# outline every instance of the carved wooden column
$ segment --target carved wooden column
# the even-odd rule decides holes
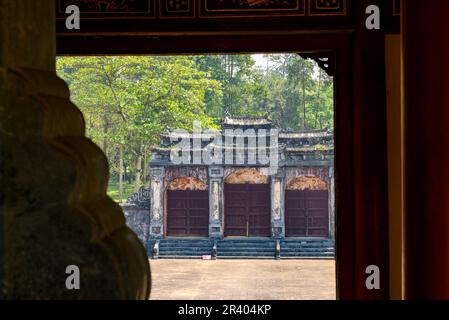
[[[108,180],[108,163],[100,149],[85,137],[83,116],[76,106],[70,103],[68,86],[55,74],[55,1],[16,0],[0,2],[0,223],[0,298],[47,299],[147,299],[150,291],[150,272],[146,252],[135,235],[126,226],[121,208],[106,195]],[[80,273],[80,290],[70,290],[66,289],[66,268],[70,265],[78,266]]]
[[[435,0],[433,1],[402,1],[403,60],[405,136],[405,286],[405,299],[449,299],[449,156],[449,42],[447,38],[449,30],[448,16],[449,12],[449,0]]]

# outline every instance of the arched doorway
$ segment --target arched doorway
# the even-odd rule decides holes
[[[207,237],[209,226],[209,198],[207,185],[202,181],[196,178],[188,177],[183,177],[172,180],[168,185],[166,193],[167,215],[166,225],[167,227],[166,236],[190,237]]]
[[[224,195],[225,210],[224,211],[224,234],[228,237],[269,237],[271,234],[271,221],[270,216],[271,206],[270,187],[268,177],[260,173],[258,169],[240,169],[233,172],[225,178]]]
[[[285,223],[286,237],[329,237],[329,209],[328,186],[326,182],[316,177],[299,176],[293,179],[287,184],[285,195]]]

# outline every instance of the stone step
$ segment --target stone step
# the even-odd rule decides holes
[[[184,241],[172,240],[163,240],[159,242],[161,243],[159,244],[168,244],[166,245],[175,244],[186,244],[205,245],[209,245],[214,243],[211,241],[188,241],[182,240]]]
[[[276,245],[276,243],[258,243],[242,242],[228,243],[230,242],[224,243],[218,242],[217,245],[219,247],[255,247],[253,248],[262,247],[270,247],[274,248]]]
[[[201,259],[202,257],[203,256],[191,255],[159,255],[158,258],[161,259]]]
[[[233,240],[231,239],[225,239],[221,240],[218,240],[218,242],[223,243],[273,243],[277,241],[271,240],[256,240],[238,239]]]
[[[324,246],[329,247],[333,247],[334,245],[333,243],[325,242],[314,242],[310,243],[308,242],[304,243],[298,242],[280,242],[281,246],[286,247],[307,246],[305,247],[320,247]]]
[[[269,239],[248,239],[225,239],[217,241],[217,258],[224,259],[275,259],[276,241]],[[168,259],[172,258],[181,259],[198,259],[205,255],[211,255],[213,249],[214,241],[210,239],[169,238],[159,240],[159,258],[163,258]],[[334,242],[327,240],[312,240],[284,240],[280,242],[281,249],[280,256],[283,259],[289,259],[302,258],[306,259],[323,258],[331,259],[335,257]],[[149,251],[154,247],[155,241],[153,240],[148,243]]]
[[[262,250],[246,249],[235,248],[233,249],[222,250],[218,249],[217,252],[219,254],[224,254],[236,252],[245,252],[249,253],[254,254],[275,253],[275,250],[271,249],[260,249]]]
[[[299,243],[303,242],[312,243],[323,243],[325,242],[330,243],[334,243],[334,240],[327,239],[321,238],[313,238],[301,239],[297,239],[285,238],[287,239],[282,239],[281,242],[286,243]]]
[[[160,250],[165,250],[182,249],[190,249],[203,250],[207,249],[208,250],[212,250],[213,245],[209,246],[190,246],[178,245],[176,246],[159,246]]]
[[[218,257],[227,256],[269,256],[274,257],[274,252],[257,252],[241,251],[238,251],[234,252],[230,252],[222,253],[218,252],[217,255]]]
[[[214,244],[212,243],[198,243],[194,242],[190,243],[184,242],[160,242],[159,245],[162,246],[211,246]]]
[[[273,260],[275,256],[247,256],[243,255],[241,256],[217,256],[217,259],[253,259]]]
[[[212,252],[212,248],[160,248],[159,251],[160,253],[167,252],[210,252],[208,253]]]
[[[312,252],[294,253],[289,253],[281,252],[280,257],[293,257],[310,256],[308,257],[317,256],[334,256],[334,253],[332,252]]]
[[[162,255],[171,255],[176,256],[174,255],[196,256],[211,255],[211,252],[209,251],[187,251],[181,250],[183,251],[163,251],[159,253],[160,257]]]
[[[295,260],[293,259],[302,260],[333,260],[336,258],[333,256],[281,256],[280,259],[285,260]]]
[[[329,252],[334,252],[334,249],[332,248],[294,248],[285,249],[287,248],[281,248],[281,252]]]

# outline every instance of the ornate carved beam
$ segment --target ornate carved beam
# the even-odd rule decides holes
[[[331,51],[326,51],[324,52],[300,53],[299,55],[303,58],[306,59],[310,59],[315,61],[321,69],[322,69],[330,76],[334,76],[335,74],[335,56],[333,52]]]

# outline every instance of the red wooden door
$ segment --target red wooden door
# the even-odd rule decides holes
[[[225,184],[225,209],[224,213],[225,217],[225,236],[269,237],[271,234],[271,224],[270,213],[271,209],[270,186],[267,184],[256,185],[246,184]]]
[[[329,237],[329,224],[328,201],[328,191],[296,190],[286,190],[285,199],[285,219],[286,237]]]
[[[209,204],[208,191],[189,191],[167,190],[167,236],[196,236],[207,237],[208,235],[209,223]]]

